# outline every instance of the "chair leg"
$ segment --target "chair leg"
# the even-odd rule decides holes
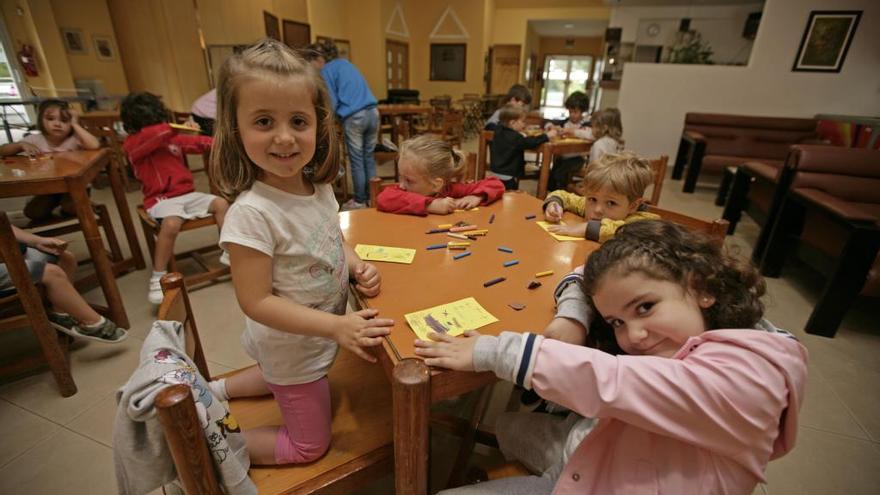
[[[715,201],[715,206],[724,206],[726,202],[734,176],[736,172],[736,168],[730,167],[726,167],[723,173],[722,180],[719,186]]]
[[[113,227],[109,212],[106,206],[102,204],[95,204],[94,206],[100,227],[102,227],[108,242],[111,254],[111,261],[116,262],[123,260],[123,254]]]
[[[728,236],[734,233],[737,224],[741,218],[742,212],[745,208],[751,180],[751,176],[742,168],[738,167],[733,179],[733,183],[727,196],[726,204],[722,216],[723,219],[729,222]]]
[[[690,153],[691,141],[681,138],[673,168],[671,179],[676,180],[681,180],[687,161],[687,159]]]
[[[863,287],[868,273],[880,248],[880,233],[856,228],[852,231],[836,261],[835,267],[805,327],[807,333],[833,338],[851,304],[859,294]]]
[[[153,227],[141,217],[141,224],[144,235],[148,248],[150,255],[150,259],[151,265],[155,257],[155,233]]]
[[[395,481],[395,494],[427,495],[429,483],[429,454],[430,378],[430,371],[421,359],[404,359],[395,366],[392,372]]]
[[[791,251],[797,235],[802,231],[804,215],[804,209],[802,205],[787,196],[783,201],[780,211],[776,219],[768,219],[762,228],[759,238],[752,255],[752,261],[760,267],[761,274],[767,277],[774,278],[780,276],[786,255]]]
[[[447,487],[454,487],[459,486],[464,482],[464,478],[466,474],[466,467],[473,450],[478,428],[488,408],[493,389],[493,385],[487,385],[480,390],[478,399],[469,422],[468,428],[464,434],[460,444],[459,450],[448,482]]]
[[[683,192],[689,193],[693,193],[701,170],[702,160],[705,153],[706,143],[703,141],[699,141],[695,144],[694,148],[687,171],[683,188]]]

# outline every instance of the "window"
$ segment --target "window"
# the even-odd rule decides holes
[[[594,57],[588,56],[572,56],[550,55],[546,57],[543,76],[544,84],[541,93],[541,105],[544,116],[551,119],[562,118],[567,115],[564,105],[565,101],[572,92],[579,91],[589,94],[588,87]]]

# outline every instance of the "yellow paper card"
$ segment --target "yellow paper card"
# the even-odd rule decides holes
[[[445,333],[452,336],[460,335],[469,330],[474,330],[499,320],[484,309],[474,298],[470,297],[424,310],[406,314],[405,318],[412,329],[421,340],[428,340],[429,332]]]
[[[364,260],[383,262],[388,262],[406,264],[412,264],[416,251],[415,249],[370,245],[359,244],[355,246],[355,252]]]
[[[553,224],[545,221],[537,221],[536,223],[544,230],[548,232],[552,237],[558,241],[581,241],[586,240],[582,237],[576,237],[556,234],[548,231],[548,227],[555,225],[565,225],[565,222],[561,221],[557,224]]]

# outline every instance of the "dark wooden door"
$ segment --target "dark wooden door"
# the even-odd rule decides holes
[[[408,44],[396,41],[386,40],[386,68],[387,89],[405,89],[409,87],[408,70]]]
[[[311,37],[309,24],[297,22],[285,19],[283,22],[283,27],[284,43],[293,48],[304,48],[310,43]]]

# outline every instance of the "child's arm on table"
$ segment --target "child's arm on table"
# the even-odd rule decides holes
[[[563,190],[556,190],[549,193],[544,203],[545,217],[547,208],[554,202],[560,205],[563,211],[567,211],[582,217],[585,216],[586,201],[584,196]],[[561,218],[561,214],[558,216]]]
[[[501,198],[505,191],[503,183],[495,177],[490,177],[473,183],[454,183],[450,185],[449,196],[457,199],[456,206],[462,209],[469,209],[481,205],[487,205],[492,203]]]
[[[380,211],[398,214],[409,214],[423,216],[428,215],[428,208],[433,198],[412,192],[406,191],[395,185],[383,189],[375,200],[376,202],[376,208]]]
[[[367,309],[343,315],[337,315],[310,308],[273,294],[272,289],[272,258],[257,250],[234,243],[225,243],[230,256],[231,271],[237,299],[244,313],[254,320],[277,330],[304,335],[317,336],[335,340],[340,346],[345,347],[369,362],[376,362],[375,358],[366,353],[363,348],[382,344],[382,336],[389,334],[394,320],[375,318],[378,313],[376,309]]]
[[[24,141],[10,143],[0,145],[0,156],[6,156],[15,155],[20,153],[24,153],[28,155],[35,155],[39,153],[39,149],[34,145]]]
[[[576,345],[585,345],[589,326],[593,318],[593,311],[587,301],[587,297],[581,288],[579,283],[582,278],[583,264],[573,272],[563,278],[557,286],[554,295],[557,310],[554,318],[542,334],[547,338],[558,340]]]
[[[354,250],[351,246],[344,242],[343,245],[350,276],[357,282],[356,289],[362,294],[367,297],[373,297],[379,294],[381,281],[381,277],[379,272],[375,265],[363,261]]]

